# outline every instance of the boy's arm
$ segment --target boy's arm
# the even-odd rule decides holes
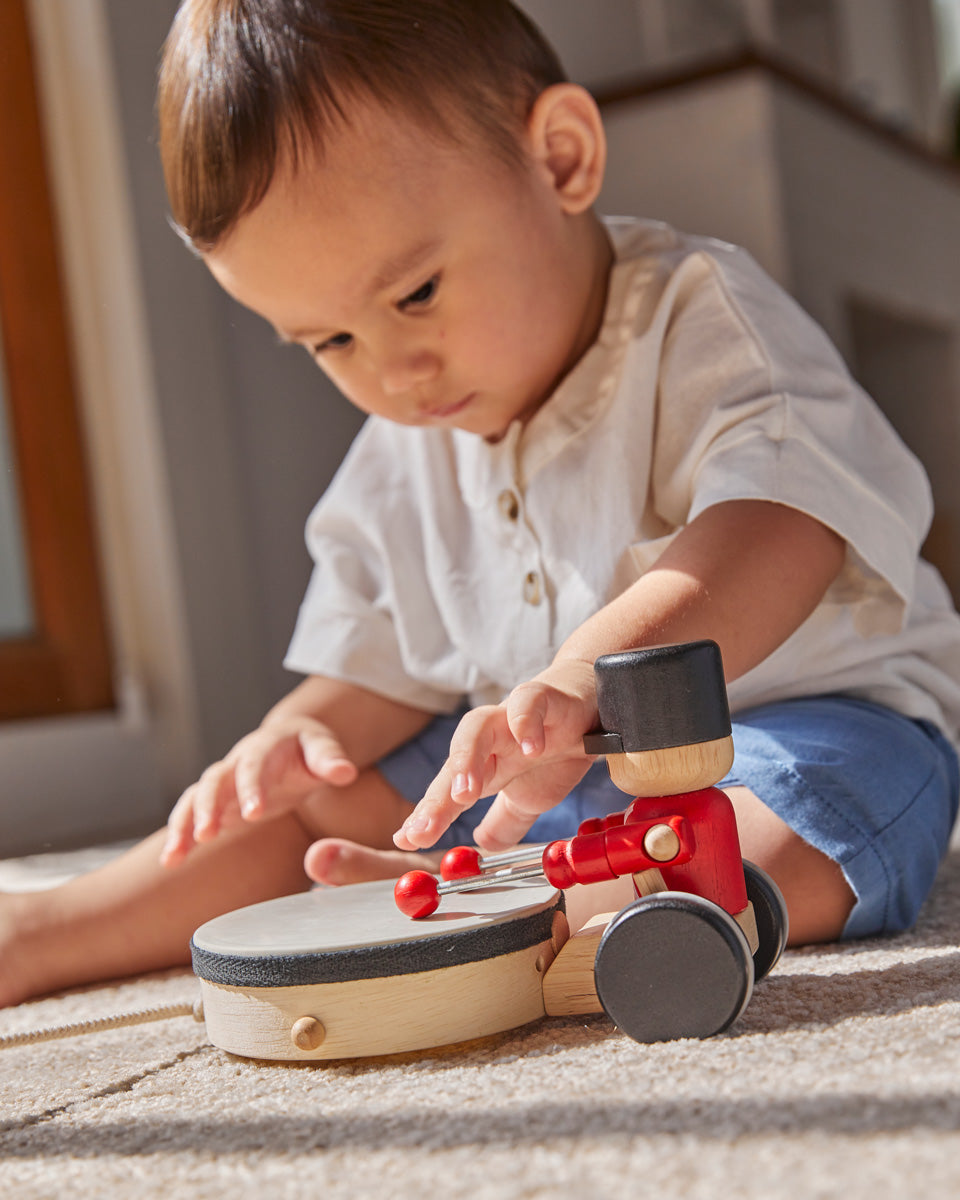
[[[424,728],[434,715],[351,683],[320,676],[310,676],[300,683],[268,712],[261,723],[261,728],[273,728],[297,718],[308,717],[323,725],[329,732],[329,736],[316,745],[318,756],[327,750],[336,751],[361,770],[371,765]]]
[[[630,648],[711,638],[720,646],[728,682],[756,666],[789,637],[812,612],[844,563],[845,543],[836,533],[801,511],[766,501],[736,500],[709,507],[679,533],[651,570],[577,629],[564,643],[550,667],[528,683],[520,684],[501,705],[475,710],[465,716],[452,741],[450,756],[426,795],[395,837],[398,847],[412,849],[431,846],[457,815],[483,795],[499,792],[496,801],[475,832],[478,843],[491,850],[516,843],[540,813],[557,804],[592,762],[582,751],[581,738],[598,722],[592,663],[602,654]]]
[[[182,860],[195,843],[211,840],[223,830],[243,820],[259,820],[277,816],[298,806],[321,785],[348,786],[359,773],[424,728],[433,715],[349,683],[320,676],[307,677],[266,714],[259,727],[240,740],[223,759],[206,768],[199,780],[186,789],[169,816],[167,841],[161,858],[169,867]]]

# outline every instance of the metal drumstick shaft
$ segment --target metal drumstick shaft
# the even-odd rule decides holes
[[[529,862],[541,863],[543,853],[548,843],[520,845],[512,850],[481,857],[480,862],[481,871],[494,870],[514,864]]]
[[[440,875],[445,881],[449,881],[487,875],[501,869],[514,866],[533,865],[541,862],[547,845],[527,844],[502,853],[489,855],[482,857],[479,849],[472,846],[463,846],[453,847],[445,853],[440,865]]]
[[[536,864],[516,869],[508,869],[447,881],[440,882],[437,889],[439,896],[466,891],[482,889],[501,883],[510,883],[525,879],[542,878],[544,874],[540,861]]]

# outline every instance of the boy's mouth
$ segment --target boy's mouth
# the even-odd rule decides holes
[[[475,393],[471,393],[456,402],[424,409],[423,416],[428,419],[440,420],[454,416],[458,414],[468,407],[475,397]]]

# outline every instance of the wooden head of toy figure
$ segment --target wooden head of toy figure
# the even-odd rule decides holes
[[[586,752],[606,755],[611,779],[620,789],[635,797],[667,796],[709,787],[722,778],[731,767],[734,755],[731,726],[720,651],[715,642],[704,640],[682,644],[652,647],[602,656],[594,664],[601,729],[583,738]]]

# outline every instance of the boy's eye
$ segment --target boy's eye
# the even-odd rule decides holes
[[[315,345],[311,348],[314,355],[322,354],[326,351],[339,349],[347,347],[352,341],[352,335],[345,333],[339,333]]]
[[[407,308],[426,305],[435,297],[439,284],[439,274],[431,278],[399,302],[399,306],[402,310]]]

